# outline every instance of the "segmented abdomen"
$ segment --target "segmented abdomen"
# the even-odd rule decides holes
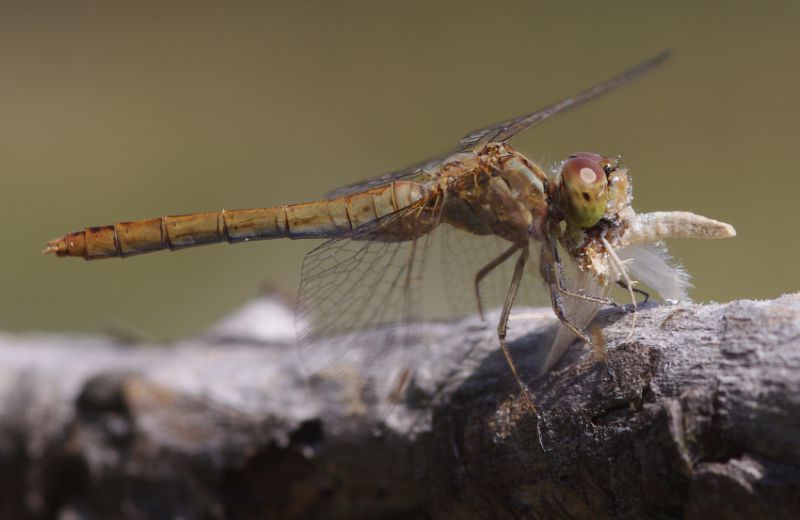
[[[226,241],[230,243],[277,238],[325,238],[351,235],[354,229],[407,206],[424,196],[427,188],[414,182],[398,181],[389,185],[330,200],[265,208],[220,211],[160,217],[89,228],[62,236],[49,242],[44,252],[64,256],[82,257],[88,260],[115,257],[123,257],[167,249],[174,250]]]

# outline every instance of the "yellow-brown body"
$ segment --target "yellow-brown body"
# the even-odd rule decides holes
[[[627,287],[635,310],[633,274],[671,301],[685,299],[688,278],[657,245],[663,239],[677,237],[724,238],[736,235],[731,225],[685,212],[665,212],[637,215],[631,207],[631,190],[626,171],[613,159],[589,152],[577,152],[562,163],[560,172],[551,176],[507,144],[508,140],[543,120],[620,87],[663,63],[670,53],[664,52],[603,82],[539,110],[472,131],[459,140],[456,152],[448,157],[337,190],[328,200],[299,204],[162,217],[89,228],[49,241],[45,253],[89,259],[121,257],[167,249],[173,250],[225,241],[232,243],[273,238],[349,238],[363,242],[351,249],[346,241],[332,240],[308,254],[304,262],[298,309],[298,340],[307,347],[320,337],[344,334],[341,341],[323,341],[323,359],[328,359],[336,345],[341,345],[340,356],[352,342],[348,331],[413,318],[412,286],[421,266],[416,240],[443,223],[472,234],[497,236],[509,242],[509,247],[474,274],[474,292],[481,313],[480,282],[494,269],[515,257],[515,265],[497,328],[500,346],[519,388],[533,411],[535,406],[514,364],[505,340],[510,313],[534,244],[539,246],[539,272],[550,295],[552,308],[562,325],[548,353],[543,370],[553,366],[576,336],[592,344],[586,329],[601,305],[617,305],[607,297],[614,283]],[[559,243],[577,268],[574,284],[565,280],[559,250]],[[366,278],[366,288],[354,299],[349,293]],[[395,261],[394,255],[406,246],[404,259]],[[383,301],[382,296],[396,296],[402,303]],[[387,246],[386,242],[411,242]]]
[[[226,241],[231,243],[278,238],[294,239],[347,237],[386,241],[411,240],[429,232],[440,223],[447,223],[471,233],[482,235],[494,234],[513,242],[524,243],[530,238],[541,239],[548,208],[548,178],[540,168],[506,144],[492,143],[478,153],[456,154],[443,162],[422,181],[408,180],[395,181],[369,190],[328,200],[263,208],[229,210],[160,217],[89,228],[49,241],[46,251],[61,256],[81,257],[87,260],[128,256],[168,249],[174,250]],[[418,211],[398,212],[413,205]],[[383,218],[397,214],[394,219]]]

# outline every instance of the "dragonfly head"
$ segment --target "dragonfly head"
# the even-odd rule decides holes
[[[616,168],[615,162],[607,157],[588,152],[579,152],[572,155],[564,163],[561,170],[560,196],[561,204],[568,222],[580,228],[590,228],[596,225],[605,215],[609,197],[609,189],[608,177]]]

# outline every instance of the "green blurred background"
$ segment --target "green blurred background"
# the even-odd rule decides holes
[[[213,209],[261,206],[317,199],[330,188],[405,166],[448,149],[465,131],[554,102],[668,47],[676,51],[669,64],[636,84],[534,129],[515,141],[517,148],[547,165],[583,148],[623,156],[633,175],[637,210],[691,210],[735,224],[739,237],[725,241],[675,241],[670,247],[693,274],[695,299],[769,298],[800,289],[797,267],[800,244],[795,228],[800,181],[797,131],[800,112],[800,5],[787,2],[550,2],[324,2],[136,2],[123,5],[25,2],[0,4],[0,196],[4,218],[0,278],[0,329],[94,331],[120,326],[154,338],[173,338],[201,329],[255,295],[265,283],[294,292],[302,257],[314,242],[260,242],[90,263],[39,255],[45,241],[70,230],[122,220]]]

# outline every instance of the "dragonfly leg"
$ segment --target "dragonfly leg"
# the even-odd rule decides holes
[[[540,415],[527,386],[523,382],[520,377],[507,345],[506,338],[509,316],[520,285],[525,266],[529,256],[529,246],[526,244],[516,246],[516,250],[521,248],[521,252],[517,260],[507,295],[502,310],[500,320],[498,324],[497,331],[501,350],[524,399],[531,410],[536,415],[537,421],[536,427],[539,445],[544,452],[545,450],[541,432],[541,426],[544,420]]]
[[[518,244],[513,244],[513,245],[479,270],[475,277],[474,286],[478,309],[481,320],[485,320],[484,311],[480,294],[480,282],[497,267],[510,258],[515,252],[519,250],[521,246]]]
[[[562,299],[562,295],[572,296],[572,293],[564,288],[562,280],[563,274],[558,253],[557,245],[554,240],[550,240],[542,247],[541,254],[541,274],[549,286],[550,292],[551,306],[559,321],[583,341],[594,348],[595,344],[586,333],[573,324],[567,317]],[[596,301],[590,298],[582,298],[591,301]]]
[[[566,315],[563,304],[562,295],[557,288],[556,276],[549,276],[548,281],[550,286],[550,290],[552,309],[561,323],[565,326],[576,336],[583,341],[594,351],[596,360],[605,364],[607,373],[612,380],[617,380],[608,361],[606,350],[606,343],[599,326],[595,324],[590,327],[591,336],[572,323]],[[557,266],[552,265],[549,271],[557,270]]]
[[[620,306],[614,299],[607,297],[597,296],[585,293],[584,291],[571,291],[564,286],[563,279],[563,273],[561,273],[560,263],[555,270],[556,286],[557,289],[560,294],[604,305],[608,305],[615,308],[619,308]]]
[[[529,250],[526,244],[522,249],[516,263],[510,286],[503,307],[497,329],[497,332],[502,352],[507,362],[515,380],[528,404],[534,413],[537,413],[537,408],[533,401],[526,386],[521,379],[518,372],[507,345],[506,339],[509,315],[519,288],[525,265],[529,256]],[[514,248],[519,249],[519,245]]]
[[[553,265],[552,274],[555,279],[557,291],[564,295],[600,304],[607,305],[618,308],[621,306],[612,298],[598,296],[587,294],[582,291],[572,291],[565,287],[563,280],[564,276],[558,253],[557,246],[554,244],[552,248],[552,261]]]
[[[550,286],[551,298],[551,302],[553,310],[560,322],[573,332],[579,338],[594,348],[596,346],[592,339],[583,331],[577,327],[568,319],[564,310],[563,303],[559,292],[555,282],[551,281]]]
[[[587,294],[581,291],[579,292],[575,292],[565,288],[559,279],[559,285],[558,289],[560,293],[572,297],[585,300],[596,303],[606,305],[617,308],[620,306],[613,298],[603,297]]]
[[[624,287],[628,290],[633,308],[630,331],[626,339],[626,341],[631,338],[635,329],[637,309],[637,301],[636,303],[633,287],[634,283],[628,274],[624,263],[615,252],[613,248],[605,238],[601,236],[601,240],[607,251],[609,260],[611,264],[618,272],[621,279],[624,283]]]
[[[650,295],[649,293],[643,290],[633,287],[631,287],[634,293],[640,294],[645,299],[639,304],[644,305],[649,301]],[[627,285],[620,280],[615,283],[622,288],[627,290],[628,289]]]

